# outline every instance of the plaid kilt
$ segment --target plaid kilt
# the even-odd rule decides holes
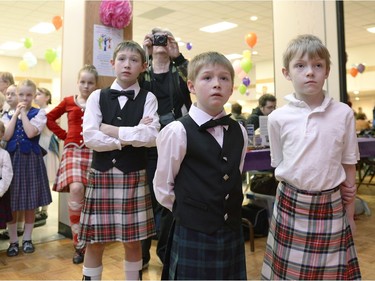
[[[59,192],[69,192],[69,184],[76,182],[82,183],[85,187],[87,184],[87,180],[89,171],[91,167],[92,155],[92,150],[86,147],[80,148],[72,146],[68,147],[65,147],[63,152],[62,157],[58,171],[53,186],[52,190]]]
[[[286,185],[279,183],[267,243],[262,272],[262,280],[356,280],[361,278],[359,265],[352,235],[342,202],[340,191],[318,195],[304,194]]]
[[[80,231],[78,239],[84,243],[109,242],[115,241],[128,242],[143,240],[156,234],[153,215],[151,197],[147,183],[145,170],[131,172],[127,174],[119,173],[112,173],[111,170],[103,172],[91,169],[89,176],[89,182],[86,188],[85,200],[80,219]]]
[[[162,279],[169,280],[247,280],[245,253],[244,241],[242,229],[240,225],[238,231],[234,231],[225,225],[213,234],[206,234],[184,227],[176,222],[171,231],[169,244],[167,250],[166,259],[170,258],[164,265]],[[167,271],[169,276],[165,276]]]
[[[11,184],[9,188],[11,193],[11,207],[12,211],[25,210],[31,210],[41,206],[49,205],[52,201],[51,193],[48,180],[47,173],[42,154],[37,155],[32,151],[28,154],[22,154],[18,148],[14,152],[10,153],[14,175]]]

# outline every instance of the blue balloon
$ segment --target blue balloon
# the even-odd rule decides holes
[[[186,45],[187,50],[191,50],[192,48],[192,43],[188,42]]]
[[[249,77],[244,77],[242,80],[242,82],[247,88],[250,84],[250,78]]]

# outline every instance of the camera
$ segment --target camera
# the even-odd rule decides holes
[[[168,40],[168,36],[166,35],[154,35],[153,38],[153,45],[156,46],[167,46]]]

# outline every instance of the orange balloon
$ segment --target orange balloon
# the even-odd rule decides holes
[[[253,48],[256,45],[257,41],[257,37],[256,33],[252,32],[251,32],[245,36],[245,40],[249,47]]]
[[[356,67],[352,67],[350,70],[350,73],[352,77],[356,77],[358,73],[358,69]]]
[[[59,16],[54,16],[52,20],[53,25],[55,26],[56,30],[60,29],[62,25],[62,18]]]

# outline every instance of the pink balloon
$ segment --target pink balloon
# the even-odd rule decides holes
[[[241,72],[237,74],[240,80],[241,79],[242,80],[244,78],[248,75],[245,71],[241,70]]]
[[[242,70],[240,62],[240,60],[235,60],[232,65],[236,74],[238,75]]]

